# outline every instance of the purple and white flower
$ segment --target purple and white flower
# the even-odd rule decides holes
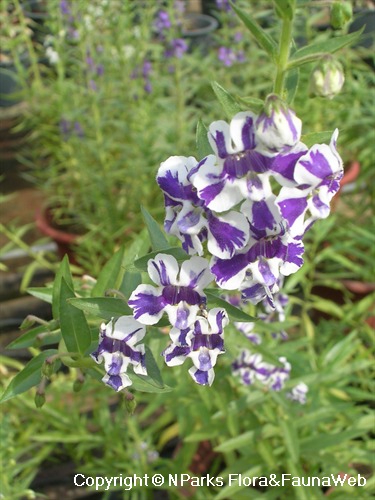
[[[306,403],[306,399],[308,391],[308,387],[305,383],[301,382],[294,386],[291,391],[286,394],[286,397],[291,400],[299,403],[302,405]]]
[[[170,334],[172,342],[165,350],[163,354],[165,361],[168,366],[174,366],[181,365],[187,358],[191,358],[194,366],[189,369],[189,373],[196,382],[201,385],[211,385],[214,379],[214,368],[218,355],[224,353],[224,329],[229,320],[225,309],[214,308],[207,313],[207,317],[197,317],[196,321],[188,328],[182,329],[172,328]]]
[[[337,128],[333,134],[329,145],[323,144],[317,144],[313,146],[302,156],[298,160],[293,168],[293,180],[296,187],[283,187],[276,200],[282,215],[287,221],[290,229],[293,234],[303,235],[315,220],[325,218],[330,214],[330,202],[339,189],[341,179],[343,175],[343,162],[336,149],[338,134]],[[305,217],[307,210],[312,214],[306,222]]]
[[[244,299],[248,299],[253,303],[257,303],[267,296],[272,304],[272,294],[278,291],[278,281],[281,274],[285,276],[295,272],[302,266],[303,262],[302,256],[304,249],[302,242],[291,237],[275,204],[276,197],[272,195],[265,200],[254,202],[248,200],[241,206],[241,211],[247,215],[250,225],[250,237],[249,242],[245,250],[238,253],[231,258],[226,260],[217,258],[212,258],[211,269],[220,287],[228,290],[241,289]]]
[[[239,357],[232,363],[233,374],[240,377],[244,385],[251,385],[258,381],[265,386],[275,391],[279,391],[283,389],[285,382],[289,379],[291,367],[290,363],[283,357],[278,358],[282,366],[276,366],[269,363],[265,362],[260,354],[254,354],[247,350],[243,350]]]
[[[148,325],[156,324],[166,312],[172,326],[181,329],[187,328],[193,324],[199,311],[206,303],[206,296],[202,290],[213,280],[207,260],[198,256],[182,262],[181,269],[176,259],[170,255],[161,253],[148,261],[148,273],[151,279],[157,286],[142,284],[137,287],[131,295],[128,303],[134,312],[134,317],[142,323]]]
[[[251,112],[240,112],[235,115],[230,124],[222,120],[214,122],[209,126],[208,139],[216,156],[211,155],[190,174],[191,182],[197,190],[197,194],[207,208],[217,212],[223,212],[229,210],[240,202],[248,198],[259,200],[269,196],[271,192],[269,177],[274,154],[257,148],[254,125],[257,116]]]
[[[135,373],[143,375],[147,375],[145,363],[145,350],[144,345],[135,345],[145,337],[146,330],[144,326],[130,316],[122,316],[115,321],[113,319],[106,325],[103,323],[100,328],[99,337],[99,344],[97,350],[92,353],[91,357],[98,363],[104,362],[106,374],[103,378],[103,382],[111,387],[117,392],[133,384],[126,372],[130,363]]]
[[[190,174],[211,158],[206,158],[199,163],[192,157],[183,157],[173,156],[161,164],[157,176],[157,181],[165,196],[166,216],[164,226],[167,232],[176,236],[183,242],[183,248],[189,253],[202,255],[203,251],[202,242],[207,238],[207,246],[210,253],[218,257],[226,259],[230,258],[238,251],[244,248],[249,238],[249,225],[246,219],[242,214],[235,211],[231,211],[220,216],[204,206],[202,201],[198,198],[194,187],[190,181]]]

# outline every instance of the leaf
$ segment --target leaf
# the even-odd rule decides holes
[[[285,83],[285,87],[287,92],[287,100],[290,105],[292,104],[295,97],[298,89],[299,79],[299,68],[294,68],[288,72]]]
[[[297,433],[293,422],[289,419],[284,419],[282,418],[279,420],[281,432],[286,448],[289,454],[290,459],[294,464],[298,464],[300,459],[299,458],[300,454],[299,445],[299,441]]]
[[[319,59],[328,53],[333,53],[342,48],[358,41],[362,33],[364,28],[353,33],[333,38],[320,42],[303,47],[292,54],[288,64],[288,69],[295,68],[307,63],[315,61]]]
[[[106,290],[116,288],[119,284],[123,271],[124,247],[122,246],[109,260],[104,266],[99,275],[96,283],[91,292],[91,296],[103,296]]]
[[[52,296],[52,309],[53,319],[59,319],[60,299],[60,295],[61,283],[63,277],[67,285],[73,292],[74,286],[72,276],[69,265],[69,260],[67,255],[65,255],[61,262],[54,281]]]
[[[237,113],[241,111],[241,108],[233,96],[220,85],[216,82],[212,82],[211,84],[214,92],[228,118],[230,119]]]
[[[200,118],[197,124],[196,135],[196,146],[199,160],[213,153],[211,146],[208,140],[207,134],[208,132],[206,127]]]
[[[169,247],[169,244],[164,234],[159,225],[155,220],[144,207],[141,207],[142,214],[148,230],[150,238],[152,249],[156,251],[165,249]]]
[[[267,53],[273,60],[276,56],[277,50],[277,45],[271,36],[267,34],[259,24],[247,14],[242,11],[238,6],[231,2],[231,6],[237,15],[248,29],[259,44]]]
[[[57,354],[57,349],[51,349],[42,352],[35,357],[13,378],[8,386],[5,390],[0,399],[0,404],[22,393],[39,384],[42,378],[41,369],[44,362],[50,356]]]
[[[123,279],[119,289],[120,292],[128,299],[133,291],[137,288],[138,285],[142,283],[142,278],[141,273],[137,272],[130,271],[126,271],[123,277]]]
[[[112,297],[82,298],[74,298],[69,298],[69,304],[80,310],[85,312],[86,314],[101,318],[104,320],[112,320],[110,319],[126,315],[131,315],[132,311],[127,304],[121,299]]]
[[[315,144],[329,143],[331,139],[333,131],[321,131],[323,132],[319,132],[309,133],[302,136],[301,141],[309,148]]]
[[[52,305],[53,288],[41,287],[31,287],[26,290],[28,294],[29,294],[46,302]]]
[[[163,251],[158,251],[152,252],[138,259],[134,262],[134,266],[141,271],[147,272],[147,265],[149,260],[155,258],[159,253],[163,253],[174,256],[178,262],[181,262],[188,259],[190,256],[179,247],[171,247],[161,250]]]
[[[232,305],[225,300],[220,298],[216,294],[209,290],[204,291],[209,301],[211,307],[212,305],[217,307],[224,308],[227,312],[231,320],[239,322],[252,322],[257,321],[257,318],[251,316],[246,313],[240,309]]]
[[[57,327],[57,322],[54,322],[53,327],[48,325],[51,330],[48,329],[48,327],[43,325],[36,327],[25,333],[18,338],[11,342],[7,347],[9,349],[17,349],[26,348],[32,346],[37,342],[42,346],[51,344],[58,343],[61,336],[59,332],[55,332],[51,331]],[[42,336],[44,338],[38,341],[38,336]]]
[[[60,306],[59,310],[61,333],[66,346],[67,350],[72,353],[78,352],[83,355],[87,350],[91,343],[91,335],[90,330],[83,312],[72,306],[69,300],[75,297],[73,290],[67,284],[64,277],[62,277],[60,291]]]

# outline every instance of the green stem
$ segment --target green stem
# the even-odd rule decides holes
[[[284,84],[286,71],[288,63],[292,35],[293,19],[284,18],[283,20],[282,29],[279,46],[279,53],[277,65],[277,70],[275,79],[273,92],[283,98]]]

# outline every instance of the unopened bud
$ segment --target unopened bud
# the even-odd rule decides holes
[[[263,146],[272,151],[284,151],[289,149],[298,143],[301,136],[302,122],[283,100],[276,95],[272,94],[267,97],[263,110],[258,117],[255,124],[255,129],[258,141]]]
[[[129,392],[126,392],[124,395],[125,408],[130,415],[133,415],[136,407],[137,405],[135,398],[133,394]]]
[[[314,96],[326,97],[331,99],[341,91],[345,80],[343,67],[340,62],[335,59],[331,56],[325,56],[312,72],[310,82],[310,94]]]
[[[42,375],[47,378],[50,378],[54,371],[55,359],[55,357],[54,356],[50,356],[52,357],[46,359],[42,366]]]
[[[333,29],[340,29],[344,28],[347,23],[352,19],[353,14],[351,2],[347,1],[337,1],[332,4],[330,14],[330,23]]]
[[[40,408],[44,405],[46,398],[45,399],[45,394],[37,391],[35,395],[34,401],[36,406],[36,408]]]
[[[85,381],[85,378],[83,374],[81,373],[80,372],[76,380],[74,381],[73,386],[73,391],[75,392],[79,392],[82,388]]]

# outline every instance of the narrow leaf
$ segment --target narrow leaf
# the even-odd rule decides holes
[[[288,450],[289,456],[291,460],[294,464],[299,464],[299,457],[300,453],[299,446],[299,441],[297,433],[295,429],[294,424],[290,419],[286,420],[282,418],[279,422],[280,422],[280,427],[282,432],[282,436],[287,450]]]
[[[216,82],[212,82],[211,84],[214,92],[228,118],[230,119],[237,113],[241,111],[241,108],[234,97],[220,85]]]
[[[27,293],[46,302],[50,304],[52,304],[52,299],[53,289],[50,287],[30,287],[32,288],[27,288]]]
[[[119,286],[122,275],[124,271],[123,267],[124,251],[124,247],[121,247],[110,259],[104,266],[99,275],[96,283],[92,290],[91,296],[103,296],[106,290],[115,288]]]
[[[135,290],[138,285],[142,283],[142,278],[141,273],[138,272],[126,271],[123,278],[122,282],[119,288],[119,291],[128,299],[133,291]]]
[[[67,255],[65,255],[61,262],[54,281],[52,296],[52,312],[54,320],[59,318],[60,299],[60,295],[61,283],[63,277],[67,285],[73,292],[74,288],[73,281],[69,265],[69,260]]]
[[[83,312],[72,306],[69,302],[69,300],[75,297],[74,293],[68,285],[63,276],[61,280],[60,297],[60,306],[59,311],[61,331],[66,347],[69,352],[77,352],[84,354],[91,344],[91,335],[90,330]]]
[[[299,70],[298,68],[294,68],[288,72],[285,83],[285,87],[287,92],[287,100],[289,104],[292,104],[297,92],[299,81]]]
[[[104,320],[110,320],[113,318],[117,318],[124,315],[131,315],[132,311],[126,303],[120,299],[112,297],[99,297],[97,298],[70,298],[69,303],[71,306],[85,312],[86,314],[100,318]]]
[[[311,147],[315,144],[329,143],[332,136],[333,131],[322,131],[324,132],[309,133],[302,136],[301,140],[307,147]]]
[[[207,133],[207,129],[202,120],[200,118],[197,124],[196,135],[196,143],[198,158],[201,159],[213,153],[212,149],[208,140]]]
[[[231,3],[232,8],[259,44],[268,54],[272,59],[275,57],[277,50],[277,45],[271,36],[267,34],[259,24],[247,14],[246,14],[237,6],[233,3]]]
[[[224,308],[227,312],[229,316],[233,321],[242,322],[252,322],[257,321],[257,318],[251,316],[246,313],[240,309],[232,305],[219,297],[214,293],[209,290],[205,290],[205,293],[207,296],[210,307],[214,306]]]
[[[0,403],[4,402],[30,389],[30,388],[39,384],[42,378],[41,369],[44,362],[48,357],[58,353],[58,351],[54,349],[50,349],[42,352],[32,359],[12,380],[0,398]]]
[[[49,330],[45,325],[41,325],[36,327],[25,333],[18,338],[11,342],[7,347],[9,349],[20,349],[26,348],[32,346],[36,344],[42,346],[51,344],[58,343],[60,337],[60,333],[55,331]],[[57,323],[55,323],[54,328],[57,328]]]
[[[363,29],[356,32],[338,37],[336,37],[320,42],[303,47],[292,54],[288,66],[289,69],[294,68],[321,58],[323,56],[328,53],[333,53],[342,48],[356,42],[360,39]]]
[[[159,225],[155,220],[144,207],[141,207],[142,214],[148,230],[150,238],[152,249],[156,251],[168,248],[169,244],[164,234]]]

